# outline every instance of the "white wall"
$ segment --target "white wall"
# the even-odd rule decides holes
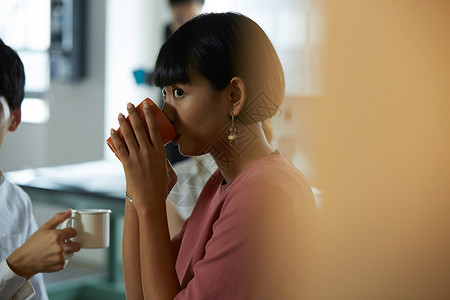
[[[133,76],[133,70],[141,68],[149,69],[153,67],[159,49],[163,42],[163,27],[168,20],[170,11],[166,1],[156,0],[132,0],[128,1],[116,0],[108,0],[106,23],[107,27],[106,36],[106,66],[105,89],[106,102],[105,113],[106,118],[105,123],[104,138],[109,137],[109,129],[118,127],[117,114],[122,111],[126,116],[126,103],[131,102],[136,104],[148,97],[156,102],[161,98],[159,89],[145,85],[137,85]],[[110,150],[105,148],[105,157],[116,159]]]
[[[48,123],[38,125],[22,123],[17,131],[8,135],[0,152],[0,164],[5,171],[34,167],[49,166],[73,163],[99,159],[103,158],[104,144],[104,138],[105,76],[105,11],[106,1],[102,0],[86,1],[87,7],[86,67],[87,71],[86,77],[76,83],[64,83],[52,82],[49,90],[45,97],[50,105],[50,119]]]
[[[305,109],[299,116],[309,111],[313,133],[302,146],[315,169],[314,183],[324,191],[322,208],[323,234],[320,261],[319,299],[450,299],[450,293],[450,186],[449,182],[450,160],[449,120],[450,100],[450,1],[331,0],[326,2],[327,21],[325,94],[313,104],[303,105]]]
[[[44,96],[50,105],[50,119],[48,123],[38,125],[22,123],[18,131],[8,135],[0,153],[0,164],[5,171],[82,162],[106,158],[114,158],[104,142],[109,135],[109,129],[118,125],[116,118],[119,111],[125,112],[127,102],[137,103],[147,97],[157,101],[160,97],[159,89],[143,85],[136,85],[132,72],[136,68],[152,68],[158,51],[163,41],[163,26],[169,20],[170,12],[167,2],[159,0],[135,0],[131,1],[109,0],[98,0],[94,1],[86,1],[88,6],[86,55],[87,76],[78,82],[70,83],[51,82],[50,91]]]

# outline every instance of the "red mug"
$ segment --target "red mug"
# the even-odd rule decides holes
[[[145,120],[143,104],[145,100],[149,104],[153,114],[154,118],[156,118],[156,121],[160,130],[161,135],[163,143],[166,144],[173,140],[176,136],[176,133],[170,122],[164,114],[154,102],[148,98],[146,98],[136,107],[138,111],[139,115],[141,119],[145,125],[146,129],[148,130],[146,121]],[[110,136],[107,140],[108,145],[114,153],[116,152],[111,138]],[[122,133],[120,128],[116,130],[120,134]]]

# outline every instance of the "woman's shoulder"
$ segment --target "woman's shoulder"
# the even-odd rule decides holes
[[[229,205],[245,206],[249,207],[262,204],[262,202],[283,202],[290,207],[297,206],[315,207],[314,197],[310,186],[304,175],[296,168],[282,155],[273,155],[255,163],[242,172],[228,188],[225,194],[226,201],[230,201]]]
[[[300,171],[287,160],[283,153],[275,155],[271,155],[259,161],[254,163],[242,172],[236,179],[232,186],[236,187],[245,186],[257,186],[258,189],[265,188],[273,188],[277,187],[282,188],[297,188],[301,187],[310,190],[310,187],[306,178]]]

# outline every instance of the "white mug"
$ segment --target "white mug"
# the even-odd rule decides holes
[[[81,248],[95,249],[96,248],[105,248],[109,247],[110,241],[110,216],[111,210],[107,209],[82,209],[80,210],[72,210],[72,215],[62,223],[61,228],[72,227],[77,230],[77,235],[70,240],[81,243]]]

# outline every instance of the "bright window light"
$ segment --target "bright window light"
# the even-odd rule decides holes
[[[50,11],[51,5],[50,0],[0,0],[0,36],[5,44],[17,51],[24,65],[26,78],[26,84],[25,89],[27,93],[44,93],[49,89],[50,81],[50,72],[49,55],[48,50],[50,46],[50,34],[51,30],[50,23]]]
[[[47,51],[50,45],[50,0],[0,0],[0,35],[5,43],[14,49],[34,51]]]
[[[25,85],[25,92],[44,93],[49,89],[50,83],[49,57],[48,52],[34,51],[17,51],[24,65],[25,74],[26,78]]]
[[[21,107],[22,117],[22,122],[25,123],[42,124],[48,122],[50,115],[49,106],[47,102],[41,99],[35,98],[25,98],[23,102]]]

